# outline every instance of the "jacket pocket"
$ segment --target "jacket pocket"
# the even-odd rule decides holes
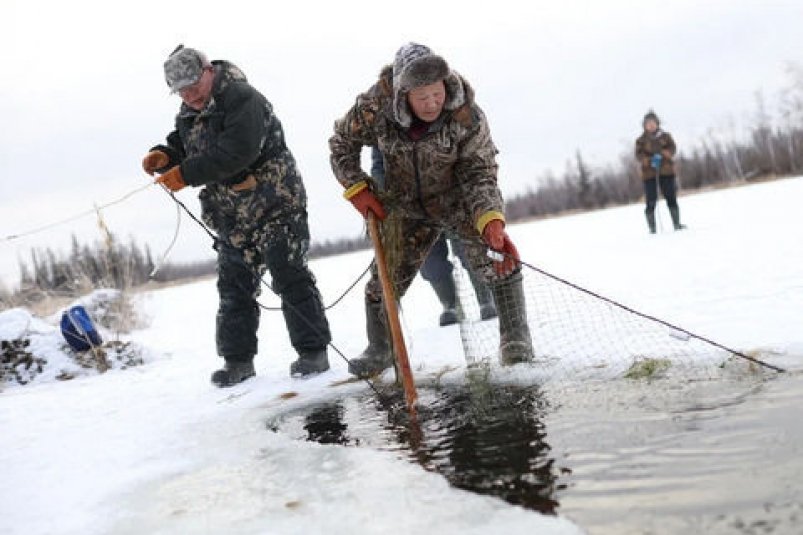
[[[257,188],[258,182],[256,178],[253,174],[248,174],[245,179],[240,182],[230,186],[233,191],[237,193],[252,192]]]

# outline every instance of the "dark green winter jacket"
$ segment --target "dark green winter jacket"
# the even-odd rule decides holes
[[[202,111],[196,111],[183,103],[175,120],[175,130],[168,135],[167,144],[153,147],[168,154],[171,162],[160,171],[180,164],[184,181],[191,186],[206,186],[199,195],[205,222],[222,233],[249,231],[267,219],[306,209],[306,193],[293,156],[286,145],[282,126],[266,98],[248,83],[244,74],[234,65],[225,61],[213,61],[215,77],[210,101]]]

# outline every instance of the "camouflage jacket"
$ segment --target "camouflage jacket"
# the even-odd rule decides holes
[[[355,105],[335,124],[334,135],[330,138],[331,162],[336,178],[347,189],[364,182],[378,193],[389,209],[402,211],[405,216],[442,221],[459,211],[464,212],[472,224],[480,228],[491,218],[503,218],[503,200],[497,184],[496,148],[492,140],[486,118],[474,99],[473,91],[465,79],[453,72],[446,80],[447,98],[441,117],[429,126],[427,133],[417,141],[412,140],[405,129],[394,118],[393,105],[392,69],[389,65],[383,70],[377,83],[358,97]],[[384,159],[385,182],[383,193],[359,164],[362,146],[378,147]]]
[[[257,226],[269,218],[306,208],[306,193],[294,159],[286,145],[282,126],[265,97],[250,85],[241,71],[231,63],[223,61],[213,61],[216,72],[210,103],[202,110],[197,112],[183,103],[175,121],[176,129],[167,136],[167,144],[154,147],[168,154],[171,163],[165,168],[180,165],[185,182],[192,186],[205,186],[200,195],[204,219],[211,227],[220,232],[230,232],[237,228],[241,230]]]
[[[635,146],[635,156],[639,163],[641,168],[641,175],[644,180],[655,178],[656,174],[656,169],[651,166],[651,159],[654,154],[661,154],[662,158],[659,175],[664,176],[675,175],[675,167],[673,159],[676,153],[676,146],[674,141],[670,134],[659,129],[653,135],[645,131],[636,141]]]

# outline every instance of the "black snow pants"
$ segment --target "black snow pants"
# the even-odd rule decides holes
[[[263,242],[235,247],[230,244],[221,243],[218,248],[218,279],[217,286],[220,300],[217,316],[217,351],[220,356],[233,360],[251,360],[257,352],[257,331],[261,311],[256,301],[261,291],[260,283],[255,273],[262,275],[268,270],[272,280],[271,285],[282,301],[282,311],[292,345],[298,352],[324,349],[331,339],[329,327],[314,276],[307,266],[307,254],[309,243],[309,234],[306,211],[300,210],[293,214],[268,223]]]
[[[677,193],[676,180],[674,175],[663,175],[659,177],[661,193],[665,200],[670,210],[677,208]],[[655,211],[657,200],[656,178],[651,178],[644,181],[644,186],[646,201],[646,207],[645,212],[649,218]]]

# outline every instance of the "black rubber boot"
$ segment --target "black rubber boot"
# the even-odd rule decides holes
[[[440,279],[432,281],[430,283],[443,307],[443,311],[439,318],[439,325],[442,326],[452,325],[458,322],[458,316],[456,306],[456,288],[454,280],[451,274]]]
[[[233,386],[255,375],[252,357],[250,358],[244,357],[242,358],[226,358],[225,363],[223,368],[214,372],[211,377],[211,382],[216,386],[223,388]]]
[[[656,233],[656,220],[655,213],[653,212],[651,213],[646,213],[646,218],[648,223],[649,231],[652,235]]]
[[[499,315],[500,341],[499,358],[502,365],[509,365],[524,362],[530,362],[535,358],[527,318],[523,285],[523,278],[520,272],[504,280],[498,281],[491,287]]]
[[[372,302],[366,299],[366,331],[369,344],[359,357],[350,360],[348,368],[350,373],[361,378],[370,377],[378,374],[393,365],[393,356],[386,326],[384,320],[383,302]]]
[[[314,351],[304,351],[299,353],[299,358],[290,364],[290,376],[296,378],[305,377],[327,371],[330,367],[326,348]]]
[[[686,229],[685,225],[681,224],[680,220],[679,207],[675,206],[676,207],[670,207],[669,209],[671,216],[673,224],[674,230],[681,230]]]

